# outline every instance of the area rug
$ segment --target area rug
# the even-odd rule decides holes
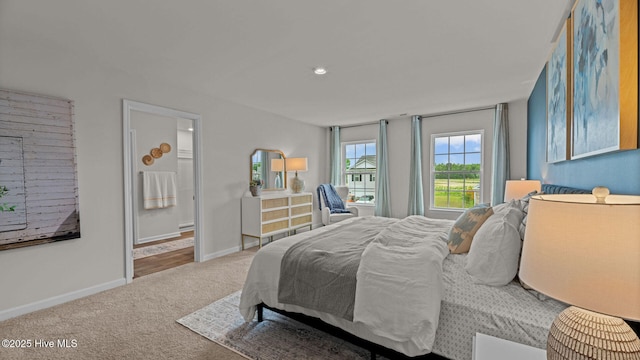
[[[194,246],[194,237],[177,240],[138,248],[134,248],[134,255],[133,253],[134,260],[163,253],[182,249]]]
[[[256,321],[245,322],[240,313],[238,307],[241,292],[238,291],[176,321],[208,339],[217,343],[250,359],[272,360],[295,359],[370,359],[370,353],[345,341],[286,317],[268,310],[264,309],[264,319],[260,324]]]

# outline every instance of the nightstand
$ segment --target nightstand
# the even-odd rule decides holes
[[[514,359],[523,360],[546,360],[546,352],[545,350],[514,342],[479,333],[475,334],[473,344],[473,360],[510,360]]]

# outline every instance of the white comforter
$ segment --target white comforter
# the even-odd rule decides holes
[[[438,323],[440,304],[443,295],[442,264],[449,251],[446,242],[450,222],[444,222],[447,226],[443,229],[443,222],[430,219],[420,216],[410,216],[392,225],[381,232],[367,247],[363,253],[357,275],[356,296],[354,310],[354,322],[360,322],[367,325],[375,334],[397,341],[410,341],[430,353],[432,348]]]
[[[442,291],[442,263],[448,252],[445,240],[452,222],[448,220],[436,220],[414,215],[396,222],[384,231],[364,250],[358,272],[353,322],[328,314],[278,302],[278,284],[281,260],[288,247],[295,242],[331,228],[343,226],[361,220],[354,218],[315,230],[279,240],[259,250],[251,265],[243,290],[240,305],[241,314],[248,322],[254,318],[256,305],[262,302],[272,307],[313,316],[362,338],[411,356],[421,355],[431,351],[438,321]]]

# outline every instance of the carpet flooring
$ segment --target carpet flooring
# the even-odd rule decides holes
[[[87,359],[146,359],[243,360],[243,356],[194,333],[176,322],[176,320],[241,289],[257,247],[200,263],[192,263],[135,279],[132,283],[76,300],[0,322],[0,335],[1,339],[31,340],[31,347],[17,348],[0,348],[0,360]],[[34,340],[55,341],[56,347],[34,347]],[[75,347],[57,347],[57,340],[75,340]],[[0,300],[3,295],[0,289]]]
[[[194,246],[194,237],[187,238],[161,243],[160,244],[147,246],[136,248],[133,250],[133,254],[134,260],[143,258],[163,253],[182,249]]]
[[[291,319],[265,309],[263,322],[258,323],[257,321],[245,322],[239,312],[238,307],[241,292],[238,291],[178,320],[179,323],[210,340],[252,359],[270,360],[327,359],[345,360],[350,359],[370,359],[370,352]]]

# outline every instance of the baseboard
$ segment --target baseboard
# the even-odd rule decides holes
[[[194,222],[189,222],[191,223],[179,224],[179,228],[180,232],[191,231],[195,229],[194,224],[195,226]]]
[[[126,278],[119,279],[87,288],[78,290],[39,301],[5,310],[0,311],[0,321],[2,321],[39,310],[45,309],[57,305],[81,298],[114,288],[124,285],[126,285]]]
[[[241,251],[241,246],[237,246],[239,247],[234,247],[216,252],[209,254],[204,255],[202,262],[203,260],[203,262],[234,253]],[[258,244],[256,240],[255,245],[257,245]],[[247,246],[244,247],[247,248]]]
[[[136,245],[154,241],[169,239],[178,237],[182,236],[180,232],[173,232],[175,233],[170,233],[157,235],[149,237],[138,239],[139,240],[135,243]]]
[[[245,237],[244,248],[244,249],[248,249],[259,245],[259,242],[257,238],[251,237]],[[268,243],[268,239],[264,238],[262,242],[263,244]],[[239,246],[238,248],[239,250],[237,251],[242,251],[242,246]],[[251,241],[247,241],[247,239],[251,239]]]

